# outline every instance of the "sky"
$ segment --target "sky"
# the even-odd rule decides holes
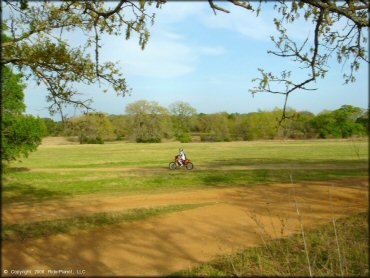
[[[104,94],[103,89],[96,85],[89,86],[75,85],[80,92],[94,98],[93,109],[110,114],[123,114],[127,105],[138,100],[144,99],[157,102],[161,105],[167,107],[175,101],[183,101],[188,103],[201,113],[229,112],[247,113],[262,110],[270,110],[283,107],[284,96],[265,93],[251,94],[248,90],[256,85],[251,80],[259,76],[258,67],[276,73],[288,68],[292,69],[295,80],[305,80],[306,71],[298,68],[291,61],[267,53],[268,50],[275,50],[269,36],[277,34],[272,20],[276,14],[271,4],[265,4],[259,17],[249,11],[225,2],[218,2],[219,5],[230,10],[229,14],[218,11],[214,14],[207,1],[193,2],[182,2],[169,1],[159,9],[150,6],[149,11],[157,13],[154,25],[149,27],[151,34],[149,42],[144,51],[142,51],[135,36],[128,40],[123,37],[103,37],[103,45],[100,52],[102,61],[117,61],[132,92],[131,96],[119,97],[112,91]],[[342,65],[338,65],[334,59],[330,64],[330,69],[325,79],[319,79],[314,86],[317,91],[298,91],[290,96],[288,106],[300,111],[307,110],[316,113],[326,109],[333,110],[343,105],[348,104],[364,108],[368,108],[368,65],[363,62],[356,76],[358,82],[344,86]],[[42,117],[50,117],[45,99],[47,93],[45,87],[36,85],[32,80],[26,88],[25,100],[27,108],[27,113]],[[312,24],[299,20],[288,27],[289,36],[298,41],[303,41],[307,35],[312,35]],[[72,33],[67,38],[71,45],[81,45],[80,34]],[[78,111],[71,110],[67,112],[69,116],[79,115]],[[58,120],[58,115],[53,118]]]

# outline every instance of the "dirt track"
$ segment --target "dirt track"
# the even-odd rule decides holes
[[[333,217],[339,217],[368,209],[368,177],[347,180],[326,182],[310,182],[291,185],[281,184],[244,188],[213,189],[171,193],[129,196],[82,197],[64,201],[46,202],[34,207],[12,205],[3,208],[3,223],[28,222],[90,214],[97,212],[121,210],[137,207],[146,207],[173,204],[216,202],[215,204],[190,210],[168,214],[142,221],[121,224],[74,234],[55,235],[45,238],[14,243],[10,242],[3,242],[3,269],[16,269],[73,270],[75,275],[78,269],[86,270],[86,275],[165,275],[210,260],[217,254],[232,252],[239,248],[261,244],[261,237],[267,237],[253,219],[258,219],[263,225],[266,232],[273,237],[281,236],[281,219],[286,220],[283,236],[298,232],[296,205],[301,209],[304,227],[308,227],[327,222]]]

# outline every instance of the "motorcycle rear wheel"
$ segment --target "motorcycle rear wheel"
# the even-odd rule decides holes
[[[193,163],[189,162],[186,166],[187,171],[188,170],[192,170],[193,168]]]

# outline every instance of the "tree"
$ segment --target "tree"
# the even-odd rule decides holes
[[[149,39],[149,34],[146,23],[154,20],[154,16],[146,13],[145,6],[153,3],[144,1],[139,2],[122,0],[118,2],[111,2],[112,8],[107,7],[103,1],[77,1],[73,0],[57,2],[51,1],[33,2],[25,0],[14,2],[16,1],[5,0],[2,4],[4,10],[8,11],[9,17],[5,19],[1,30],[7,33],[2,36],[2,50],[1,65],[14,65],[23,73],[27,79],[32,77],[39,83],[45,84],[49,93],[47,99],[51,103],[49,108],[51,115],[59,111],[64,121],[65,117],[62,107],[71,104],[77,107],[89,109],[92,99],[78,99],[78,93],[73,86],[77,82],[88,84],[99,82],[114,90],[119,95],[125,95],[130,92],[125,80],[115,63],[110,61],[103,64],[100,60],[101,37],[105,34],[118,36],[124,33],[127,40],[133,32],[139,35],[139,44],[143,50]],[[73,31],[80,31],[81,38],[85,38],[85,43],[79,47],[73,47],[68,44],[65,35]],[[94,51],[94,57],[90,56],[89,51]],[[157,7],[161,2],[157,0]]]
[[[348,138],[354,135],[365,135],[366,131],[363,125],[357,121],[363,114],[363,112],[361,108],[350,106],[352,105],[344,105],[339,108],[333,111],[323,111],[316,116],[312,120],[312,124],[314,128],[318,131],[320,137],[323,138],[335,137],[338,138]]]
[[[112,124],[108,118],[104,113],[87,113],[87,114],[77,117],[69,119],[66,125],[70,133],[68,134],[78,136],[80,144],[103,144],[107,140],[112,140],[115,138],[114,133],[114,129]]]
[[[109,118],[112,123],[114,128],[114,132],[116,135],[116,139],[119,140],[123,140],[128,134],[128,127],[129,121],[127,115],[110,115]]]
[[[313,118],[311,122],[313,127],[316,129],[320,138],[327,138],[334,137],[339,138],[341,135],[337,125],[333,114],[332,111],[328,111],[324,110],[325,111],[320,112],[317,116]]]
[[[243,114],[239,114],[237,113],[232,117],[234,120],[232,131],[233,134],[235,139],[238,140],[247,140],[248,138],[248,136],[247,115]]]
[[[363,112],[356,120],[356,124],[357,123],[363,126],[364,135],[369,135],[369,111],[368,109],[364,111]]]
[[[338,109],[333,111],[333,116],[335,120],[337,128],[338,128],[342,138],[348,138],[352,136],[353,135],[363,135],[366,133],[363,126],[359,123],[356,122],[358,118],[362,115],[362,109],[358,107],[356,107],[349,105],[343,105]]]
[[[178,101],[179,102],[172,103],[169,108],[172,115],[174,131],[176,139],[183,143],[190,142],[191,142],[191,137],[189,133],[190,129],[191,121],[192,116],[196,113],[196,109],[186,102]]]
[[[292,133],[290,137],[296,139],[305,139],[314,138],[316,135],[314,128],[313,128],[311,123],[312,119],[316,116],[314,114],[308,111],[302,111],[295,113],[294,119],[292,123]]]
[[[228,117],[227,113],[215,113],[211,114],[198,114],[198,129],[201,133],[201,141],[209,141],[214,142],[227,141],[231,140],[228,124]]]
[[[2,143],[2,163],[6,162],[8,163],[22,157],[27,157],[31,151],[35,151],[40,144],[46,130],[42,120],[29,115],[24,115],[26,107],[24,103],[24,95],[23,91],[25,87],[21,80],[22,76],[19,74],[14,74],[9,67],[2,67],[2,109],[1,113]]]
[[[131,133],[131,137],[138,143],[156,143],[161,142],[162,138],[166,138],[170,137],[170,126],[168,117],[169,113],[167,109],[161,106],[156,102],[152,101],[140,100],[130,104],[126,108],[126,112],[129,116],[130,121],[130,125],[129,132]]]
[[[266,139],[274,139],[277,133],[278,129],[278,125],[274,113],[267,111],[260,111],[256,112],[248,113],[246,123],[247,127],[247,140]]]
[[[330,1],[312,0],[281,0],[275,2],[274,8],[280,13],[280,18],[274,18],[274,23],[279,34],[278,38],[270,37],[277,50],[268,52],[268,53],[295,61],[301,72],[302,68],[307,70],[307,77],[302,80],[296,80],[292,76],[292,72],[285,69],[278,75],[268,72],[263,69],[258,69],[261,74],[260,78],[252,79],[258,85],[249,90],[254,94],[260,92],[268,92],[274,94],[281,94],[285,96],[283,112],[280,122],[286,118],[287,101],[290,94],[300,90],[317,90],[311,86],[319,78],[324,78],[329,68],[328,64],[333,55],[338,62],[345,65],[348,61],[349,68],[343,75],[344,83],[355,82],[355,72],[360,68],[360,61],[370,62],[366,53],[368,28],[370,24],[369,17],[370,1],[366,0]],[[288,36],[286,24],[290,24],[302,16],[308,21],[312,22],[313,29],[311,38],[309,36],[301,43],[294,41]],[[248,1],[238,1],[228,0],[233,4],[255,12],[258,16],[262,9],[263,0],[260,0],[257,8],[253,7]],[[214,0],[208,0],[214,11],[219,10],[225,12],[229,11],[214,4]],[[346,23],[343,28],[342,23]]]
[[[46,128],[46,131],[45,136],[61,136],[64,130],[64,127],[62,122],[56,122],[52,119],[50,118],[42,118],[43,121]]]
[[[49,112],[61,111],[66,104],[71,104],[88,109],[91,99],[85,100],[77,99],[77,93],[73,88],[73,82],[83,82],[87,84],[103,81],[120,95],[126,95],[130,90],[115,63],[111,62],[101,63],[99,50],[101,46],[103,34],[118,35],[124,34],[128,40],[133,32],[139,35],[139,45],[144,49],[149,37],[147,22],[153,23],[154,15],[147,14],[145,8],[154,2],[121,0],[117,2],[112,2],[109,8],[102,0],[94,1],[84,0],[80,1],[70,0],[58,2],[45,1],[41,2],[31,2],[24,0],[16,2],[4,0],[4,8],[10,16],[2,27],[7,33],[8,37],[3,37],[1,65],[16,65],[28,78],[32,77],[47,86],[49,92],[48,99],[51,103]],[[258,84],[249,91],[253,93],[266,92],[285,95],[285,100],[282,119],[284,119],[288,96],[293,92],[301,90],[316,90],[311,86],[319,78],[324,78],[329,68],[328,63],[331,57],[336,56],[338,63],[351,65],[343,76],[346,83],[355,81],[355,72],[360,68],[360,61],[368,61],[366,52],[367,40],[366,33],[370,25],[368,12],[370,5],[368,0],[327,1],[315,0],[281,0],[275,2],[275,7],[281,18],[275,18],[274,23],[280,35],[278,38],[270,37],[277,50],[268,52],[274,55],[294,60],[298,67],[307,69],[307,77],[302,80],[295,79],[287,68],[278,75],[259,69],[262,76],[253,80]],[[286,24],[294,22],[300,16],[312,22],[312,36],[301,43],[294,41],[288,36]],[[78,30],[86,40],[83,46],[74,48],[67,44],[63,37],[67,33]],[[250,3],[246,1],[228,0],[232,4],[253,12],[258,16],[262,9],[263,1]],[[215,4],[214,0],[207,0],[214,11],[230,12]],[[156,0],[157,9],[167,1]],[[93,58],[88,53],[89,49],[95,53]],[[344,22],[346,26],[338,26]]]

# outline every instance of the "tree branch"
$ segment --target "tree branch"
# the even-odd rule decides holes
[[[245,9],[249,10],[254,11],[253,7],[250,4],[250,3],[244,1],[232,0],[227,0],[237,6],[239,6]]]
[[[216,14],[216,10],[218,10],[226,13],[230,13],[231,12],[214,4],[213,0],[208,0],[209,3],[211,8],[213,9],[215,16]]]
[[[338,6],[336,2],[329,1],[313,0],[302,0],[302,2],[318,8],[322,10],[323,9],[331,12],[332,13],[336,13],[345,17],[349,19],[355,23],[358,27],[370,27],[370,24],[368,16],[364,19],[358,16],[358,15],[355,11],[359,10],[364,12],[364,13],[368,15],[368,12],[370,8],[370,2],[366,0],[363,6],[355,6],[356,1],[351,3],[355,4],[351,6],[347,3],[347,7],[343,6],[342,7]]]
[[[120,1],[116,7],[112,10],[111,10],[104,12],[100,12],[96,10],[92,7],[91,2],[87,1],[86,4],[86,9],[91,11],[98,15],[100,17],[102,17],[107,18],[116,13],[120,11],[124,3],[129,2],[129,1],[124,0],[120,0]]]

